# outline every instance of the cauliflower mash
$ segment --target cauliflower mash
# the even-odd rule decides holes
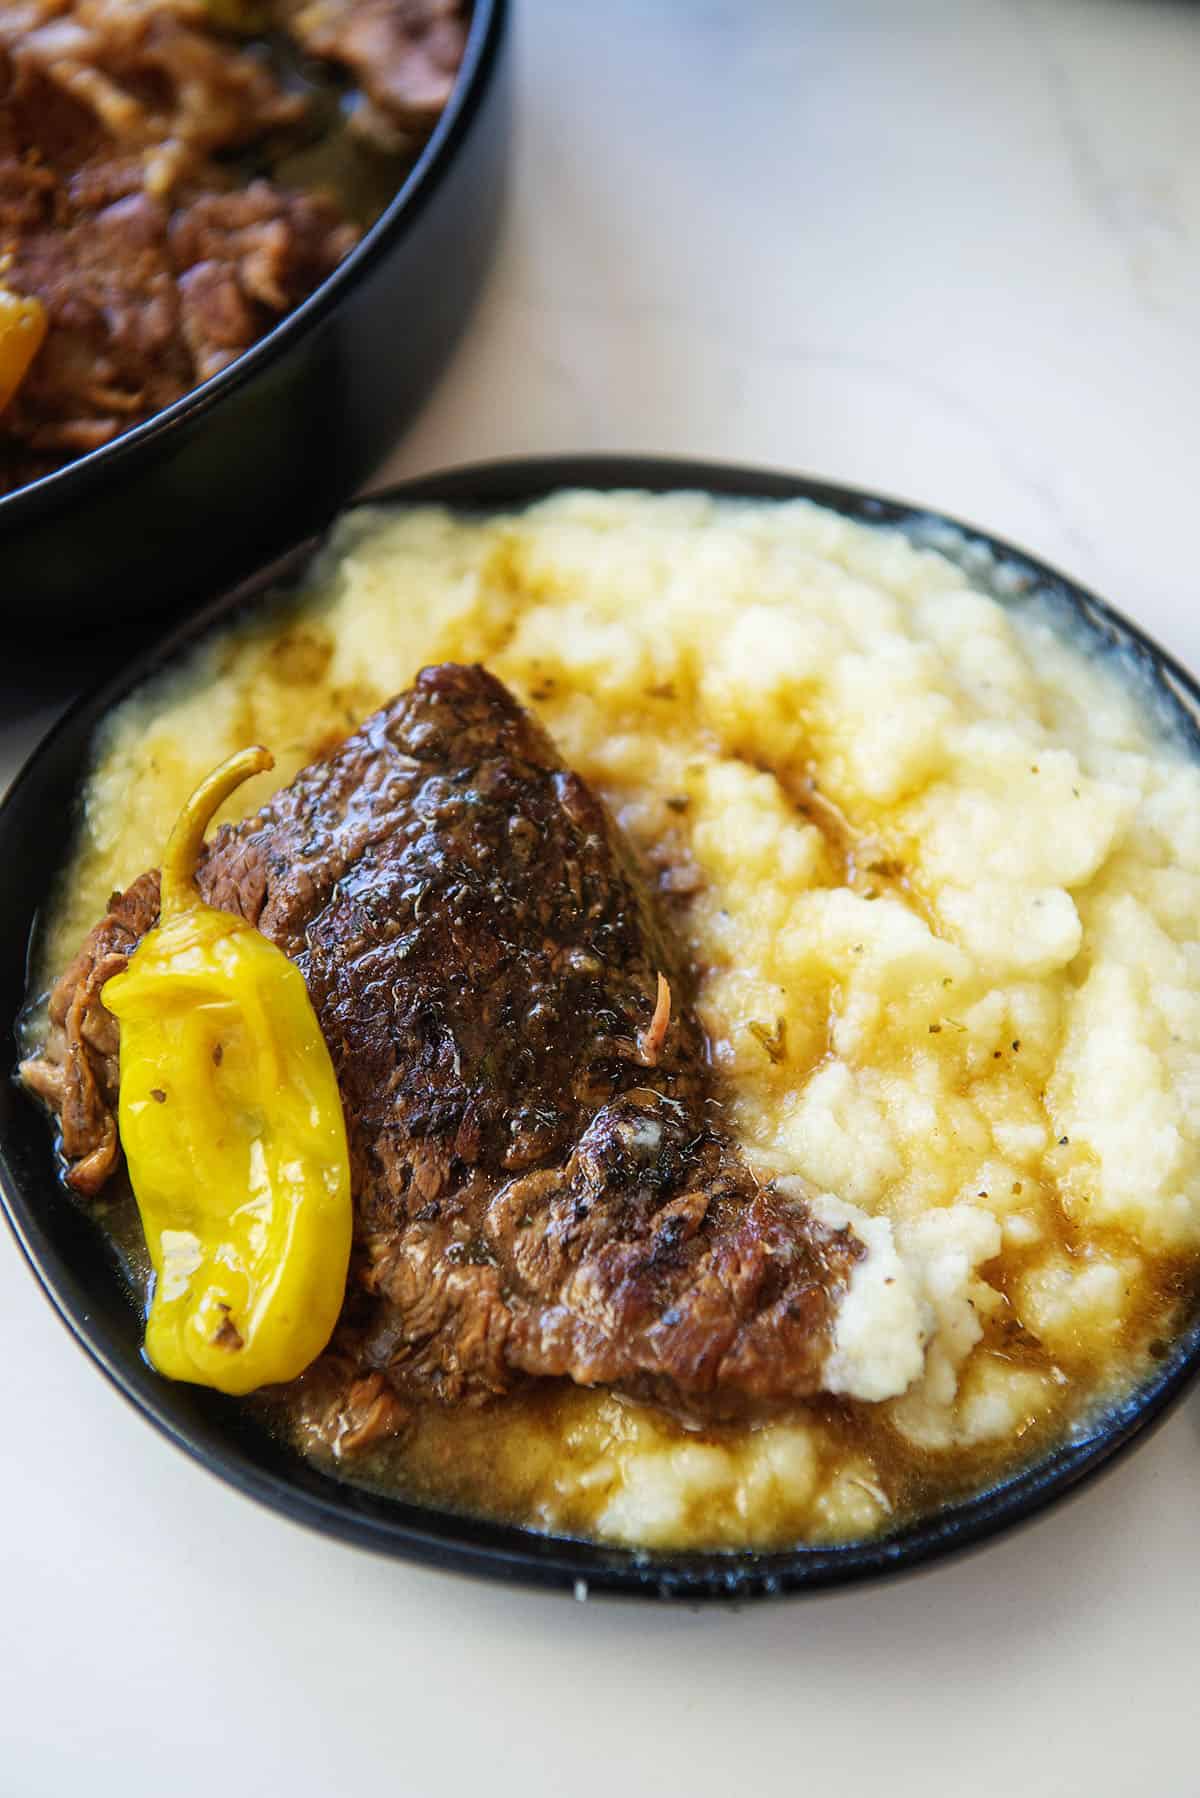
[[[577,491],[513,515],[466,519],[439,509],[361,510],[344,521],[302,589],[229,625],[118,708],[99,740],[77,853],[49,928],[45,965],[60,968],[115,888],[152,864],[186,794],[217,759],[252,741],[272,746],[278,767],[236,796],[247,811],[432,661],[483,661],[542,719],[568,762],[603,794],[650,866],[698,975],[698,1002],[733,1127],[762,1178],[800,1177],[833,1224],[852,1214],[870,1250],[840,1311],[825,1397],[766,1424],[693,1430],[611,1393],[559,1389],[520,1395],[474,1413],[424,1411],[413,1434],[375,1452],[345,1476],[540,1526],[651,1547],[771,1545],[864,1538],[1000,1478],[1126,1392],[1177,1325],[1200,1254],[1200,768],[1135,673],[1030,593],[981,591],[947,555],[811,505]]]

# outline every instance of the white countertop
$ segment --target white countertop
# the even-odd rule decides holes
[[[628,448],[778,464],[911,497],[976,521],[1072,571],[1200,667],[1195,535],[1200,497],[1200,8],[1151,0],[608,0],[604,6],[518,0],[516,167],[501,256],[466,341],[387,473],[524,451]],[[0,1501],[0,1793],[5,1798],[353,1793],[542,1795],[857,1793],[1189,1798],[1196,1793],[1194,1610],[1200,1591],[1200,1395],[1193,1395],[1154,1441],[1061,1512],[974,1558],[896,1586],[717,1615],[533,1597],[379,1561],[288,1526],[201,1473],[142,1423],[75,1348],[0,1231],[0,1351],[7,1414]],[[0,674],[0,785],[67,691],[5,692]]]

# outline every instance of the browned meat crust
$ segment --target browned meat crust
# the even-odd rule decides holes
[[[499,683],[481,669],[436,667],[244,824],[217,832],[198,876],[204,897],[251,920],[301,967],[337,1071],[351,1143],[357,1252],[338,1348],[356,1374],[382,1373],[391,1392],[463,1400],[505,1392],[521,1374],[610,1383],[701,1411],[802,1396],[818,1389],[834,1304],[861,1246],[851,1234],[819,1227],[804,1204],[754,1180],[719,1123],[701,1028],[687,1000],[687,979],[622,838],[602,805]],[[89,1192],[113,1161],[114,1029],[98,994],[153,916],[156,877],[147,874],[115,903],[53,993],[56,1038],[25,1078],[61,1108],[72,1183]]]

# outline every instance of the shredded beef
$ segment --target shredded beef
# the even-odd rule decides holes
[[[722,1124],[686,973],[630,851],[604,807],[498,682],[480,668],[427,668],[415,684],[241,825],[221,828],[203,855],[197,882],[206,900],[249,919],[299,965],[337,1071],[351,1150],[357,1241],[344,1318],[317,1384],[335,1379],[325,1413],[342,1446],[397,1424],[410,1397],[481,1401],[532,1375],[611,1384],[704,1415],[817,1390],[835,1303],[862,1246],[850,1232],[824,1229],[792,1192],[757,1183]],[[115,1164],[116,1027],[99,996],[157,910],[156,876],[148,874],[114,902],[52,995],[53,1038],[25,1079],[59,1111],[75,1189],[93,1193]]]
[[[4,279],[14,290],[40,298],[50,321],[46,341],[5,422],[36,451],[75,447],[81,440],[106,442],[132,419],[176,399],[189,385],[190,365],[178,347],[178,301],[175,281],[165,253],[166,213],[160,202],[136,192],[62,231],[50,228],[28,234],[17,246]]]
[[[24,1083],[58,1114],[62,1152],[69,1166],[68,1181],[81,1196],[94,1197],[115,1169],[120,1157],[116,1115],[119,1080],[119,1025],[100,1001],[105,980],[124,969],[139,940],[157,921],[159,906],[159,875],[156,870],[141,876],[125,892],[112,894],[107,912],[54,987],[49,1004],[49,1032],[42,1056],[21,1065]]]
[[[297,121],[304,102],[283,92],[262,62],[212,34],[206,0],[25,0],[25,4],[0,6],[0,42],[10,59],[12,95],[16,104],[43,99],[46,87],[56,89],[91,117],[100,139],[110,146],[164,150],[180,167],[187,158],[242,145],[270,130]]]
[[[330,274],[360,234],[331,197],[241,175],[230,156],[302,126],[308,102],[283,87],[264,58],[216,26],[208,0],[0,0],[0,287],[42,303],[48,324],[44,343],[0,418],[0,496],[107,442],[215,374],[265,334]],[[275,1],[251,10],[361,80],[364,116],[386,120],[376,136],[401,133],[393,147],[416,148],[444,104],[461,58],[464,35],[459,1],[376,0],[355,7]]]
[[[290,30],[311,54],[340,64],[352,73],[361,93],[353,115],[357,130],[387,146],[398,132],[428,133],[449,98],[465,47],[466,31],[462,7],[457,0],[292,0],[288,7]]]

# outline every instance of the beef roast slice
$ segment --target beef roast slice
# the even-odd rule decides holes
[[[361,1377],[382,1372],[393,1390],[472,1399],[504,1391],[525,1374],[616,1384],[705,1415],[752,1401],[799,1397],[818,1389],[834,1305],[862,1246],[850,1232],[823,1229],[802,1202],[755,1181],[720,1126],[700,1025],[687,999],[686,976],[613,819],[504,688],[481,668],[433,667],[326,759],[311,766],[254,818],[217,832],[199,870],[204,897],[251,920],[300,966],[333,1058],[347,1118],[356,1212],[356,1256],[337,1349]],[[90,1179],[112,1149],[113,1029],[98,994],[157,904],[154,876],[146,876],[112,907],[53,995],[58,1047],[29,1077],[61,1110]],[[668,1029],[652,1029],[661,972],[674,998]]]

